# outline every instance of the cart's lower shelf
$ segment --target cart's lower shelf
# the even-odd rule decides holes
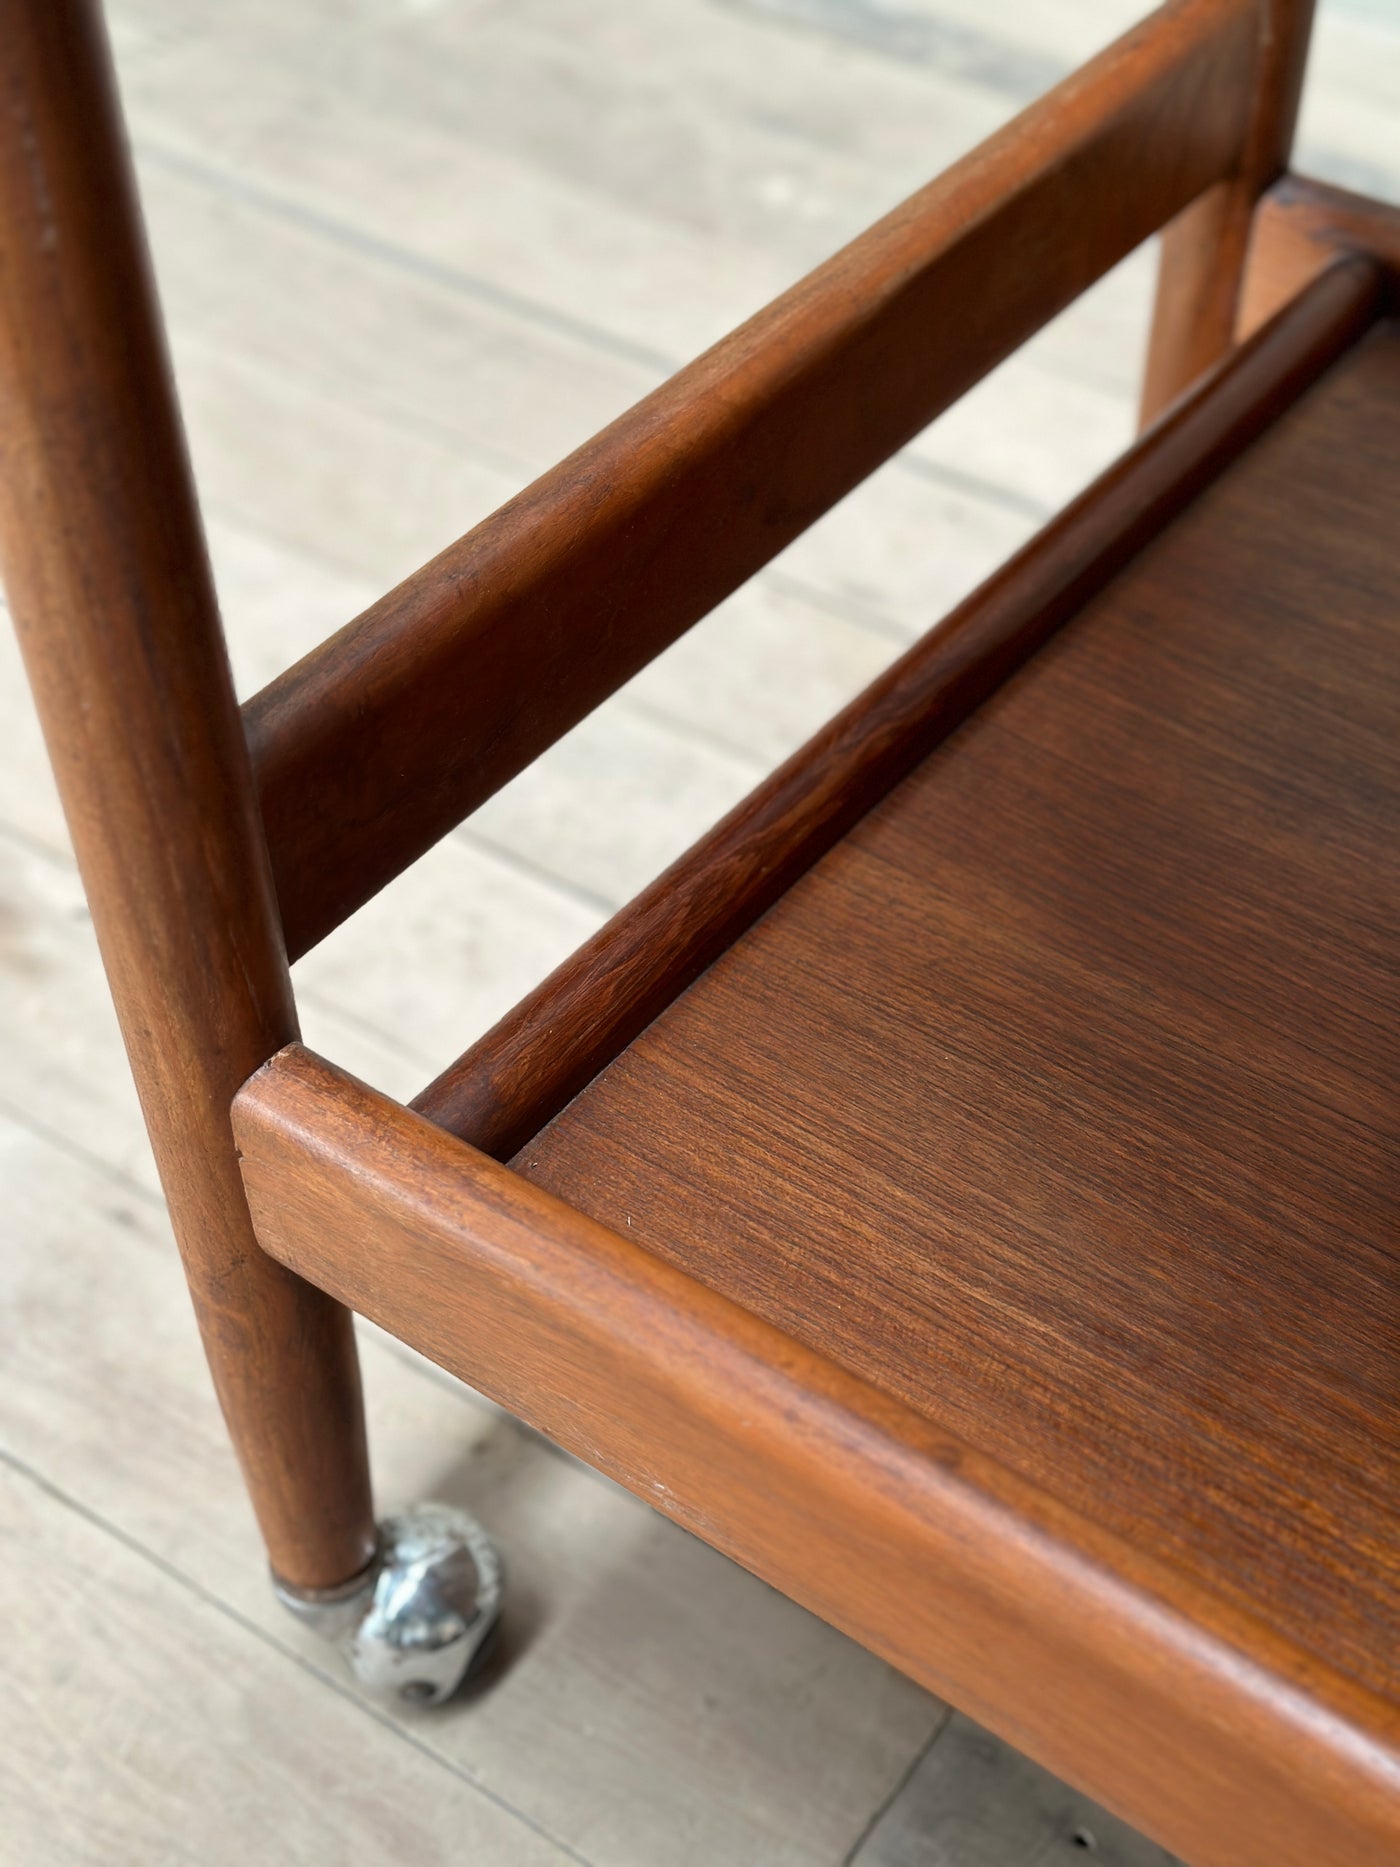
[[[519,1171],[908,1402],[1384,1696],[1400,1697],[1400,571],[1400,334],[1389,324],[1363,341],[1125,574],[623,1054],[516,1161]]]

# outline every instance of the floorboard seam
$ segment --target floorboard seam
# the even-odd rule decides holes
[[[952,1716],[952,1708],[945,1704],[935,1728],[918,1748],[889,1791],[877,1805],[841,1862],[839,1867],[859,1867],[859,1858],[886,1816],[908,1787],[934,1746],[947,1728]]]
[[[87,1149],[70,1135],[34,1118],[31,1113],[0,1095],[0,1117],[101,1176],[123,1191],[139,1199],[154,1211],[165,1213],[165,1200],[159,1191],[128,1174],[113,1162]]]
[[[57,1503],[143,1560],[210,1609],[288,1661],[385,1730],[505,1813],[579,1867],[594,1867],[589,1858],[551,1832],[483,1782],[428,1745],[340,1681],[289,1646],[125,1530],[67,1492],[8,1448],[0,1445],[0,1463]]]
[[[548,888],[574,904],[610,918],[622,903],[618,897],[606,894],[554,871],[506,843],[475,828],[468,816],[447,833],[488,855],[514,874]]]
[[[633,341],[460,268],[433,259],[241,177],[145,134],[132,139],[138,159],[194,182],[395,271],[439,287],[604,354],[644,368],[665,378],[679,367],[677,359],[660,350]]]

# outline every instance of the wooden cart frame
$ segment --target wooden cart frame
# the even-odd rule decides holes
[[[248,702],[235,703],[100,19],[91,0],[0,3],[0,516],[5,576],[215,1380],[276,1575],[291,1592],[333,1589],[365,1571],[376,1549],[351,1311],[366,1314],[1194,1861],[1242,1867],[1400,1859],[1400,1735],[1395,1708],[1112,1537],[931,1422],[539,1188],[504,1163],[1393,303],[1400,215],[1286,173],[1309,25],[1307,0],[1174,0]],[[1108,473],[406,1108],[300,1048],[287,962],[316,943],[1131,250],[1166,225],[1141,437]]]

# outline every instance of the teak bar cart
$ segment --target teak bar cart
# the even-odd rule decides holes
[[[252,699],[235,706],[98,13],[86,0],[0,0],[0,388],[4,570],[218,1389],[284,1599],[346,1642],[364,1678],[432,1700],[452,1686],[493,1616],[500,1581],[479,1531],[431,1509],[375,1530],[350,1312],[369,1315],[1202,1867],[1378,1867],[1400,1861],[1400,846],[1400,353],[1400,213],[1285,173],[1308,36],[1307,0],[1175,0]],[[287,967],[1117,261],[1166,226],[1141,437],[1106,474],[406,1108],[300,1047]]]

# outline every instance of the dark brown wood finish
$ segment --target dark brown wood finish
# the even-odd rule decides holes
[[[1400,1856],[1400,902],[1400,584],[1392,533],[1400,473],[1400,327],[1371,322],[1386,287],[1373,260],[1341,256],[1378,223],[1331,191],[1277,189],[1261,212],[1244,303],[1238,288],[1251,212],[1286,156],[1301,73],[1309,0],[1177,0],[409,581],[250,704],[235,708],[96,9],[82,0],[8,9],[0,42],[0,534],[5,572],[213,1367],[276,1570],[294,1586],[329,1586],[362,1569],[374,1541],[349,1303],[378,1320],[1204,1867],[1390,1867]],[[301,952],[721,598],[1149,231],[1194,201],[1169,237],[1147,397],[1160,405],[1251,322],[1307,289],[1100,483],[419,1100],[500,1152],[552,1117],[506,1167],[299,1048],[274,893]]]
[[[293,1585],[331,1585],[361,1570],[374,1541],[358,1374],[349,1312],[260,1252],[242,1193],[227,1110],[238,1084],[297,1030],[250,774],[166,360],[99,13],[81,0],[5,5],[0,25],[0,519],[4,575],[217,1387],[275,1569]]]
[[[1175,0],[385,598],[251,701],[245,713],[289,951],[306,950],[756,570],[1085,287],[1242,157],[1256,53],[1255,0]]]
[[[1391,307],[1400,306],[1400,208],[1292,174],[1279,182],[1261,201],[1255,215],[1236,335],[1239,340],[1247,339],[1344,252],[1371,255],[1384,271]]]
[[[233,1115],[258,1231],[270,1250],[478,1386],[670,1515],[1123,1813],[1200,1867],[1389,1867],[1400,1854],[1400,1721],[1395,1708],[984,1456],[936,1418],[925,1418],[296,1046],[275,1059],[241,1091]]]
[[[1380,275],[1372,261],[1357,257],[1334,266],[1185,400],[995,576],[894,665],[418,1097],[414,1108],[496,1158],[509,1158],[841,836],[1232,459],[1363,330],[1380,303]]]
[[[1153,421],[1199,374],[1219,360],[1234,340],[1253,212],[1258,198],[1286,169],[1295,133],[1315,0],[1258,0],[1260,48],[1252,119],[1237,173],[1216,183],[1178,216],[1164,232],[1142,399],[1142,424]]]
[[[1379,326],[1069,625],[668,1009],[516,1159],[519,1171],[920,1411],[1392,1702],[1400,1701],[1400,588],[1393,521],[1400,493],[1400,329]]]

